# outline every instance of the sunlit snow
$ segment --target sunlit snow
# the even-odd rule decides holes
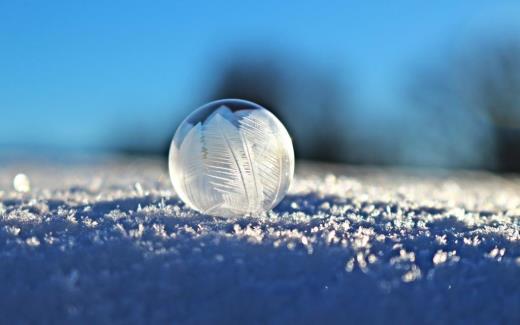
[[[258,217],[224,218],[205,216],[188,209],[174,194],[165,167],[154,161],[106,161],[98,164],[38,165],[5,165],[0,168],[0,323],[51,323],[81,321],[88,323],[134,323],[138,322],[200,323],[257,321],[261,323],[356,323],[363,322],[408,323],[441,322],[520,323],[520,178],[473,172],[446,173],[346,167],[299,163],[294,183],[287,196],[275,210]],[[31,192],[13,190],[12,180],[22,169],[31,178]]]

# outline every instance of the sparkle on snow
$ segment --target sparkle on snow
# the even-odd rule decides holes
[[[520,315],[520,221],[520,178],[506,179],[486,173],[431,174],[409,173],[396,170],[358,169],[318,165],[300,165],[289,194],[275,210],[253,217],[223,218],[202,215],[186,207],[173,192],[166,172],[153,161],[58,168],[50,166],[25,167],[38,187],[27,194],[22,191],[0,191],[0,276],[3,280],[0,301],[3,319],[25,323],[46,321],[51,322],[81,320],[94,323],[117,320],[123,322],[232,322],[251,318],[266,322],[362,321],[399,323],[469,321],[516,323]],[[0,177],[0,189],[10,188],[7,177]],[[31,301],[22,314],[18,312],[21,301]],[[0,167],[0,175],[12,175],[9,167]]]

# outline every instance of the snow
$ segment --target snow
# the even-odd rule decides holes
[[[0,323],[142,323],[146,322],[171,323],[360,323],[520,323],[520,177],[509,175],[500,176],[482,172],[458,172],[363,168],[320,164],[298,163],[296,177],[288,195],[274,211],[259,217],[224,218],[204,216],[190,210],[176,197],[163,162],[140,160],[132,161],[107,159],[96,163],[6,163],[0,169]],[[15,191],[13,178],[22,172],[30,183],[29,192]]]

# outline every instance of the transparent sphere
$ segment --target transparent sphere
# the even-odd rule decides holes
[[[280,121],[266,109],[249,101],[234,99],[223,99],[206,104],[189,115],[178,128],[172,141],[169,156],[169,170],[172,183],[180,198],[190,207],[202,213],[217,216],[237,216],[249,214],[256,214],[269,210],[278,204],[285,195],[293,178],[294,168],[294,152],[289,134]]]

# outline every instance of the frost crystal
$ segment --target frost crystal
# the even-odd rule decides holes
[[[175,189],[181,199],[190,207],[204,214],[223,216],[235,216],[265,212],[275,206],[285,195],[292,180],[294,169],[294,155],[292,143],[289,135],[279,120],[267,110],[256,104],[241,100],[220,100],[208,104],[195,111],[184,120],[178,129],[171,144],[169,160],[170,176]]]

